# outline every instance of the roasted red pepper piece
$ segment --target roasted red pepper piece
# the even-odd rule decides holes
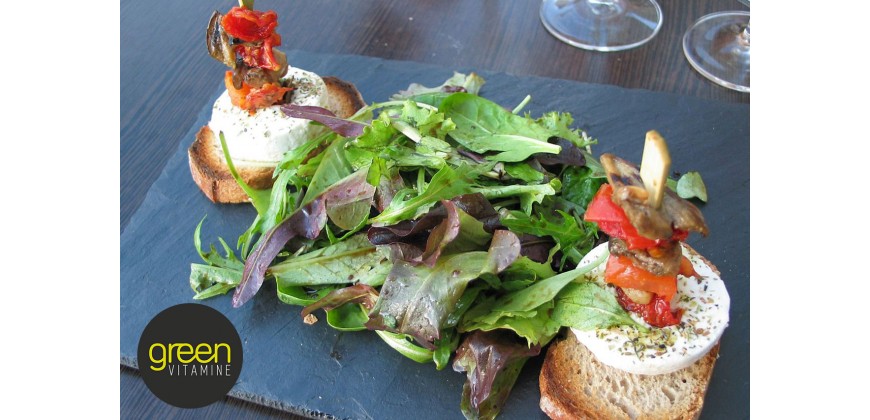
[[[652,239],[641,236],[631,223],[622,209],[610,199],[614,191],[610,184],[602,184],[589,206],[584,215],[584,220],[597,223],[600,230],[611,236],[624,240],[627,244],[629,249],[646,249],[656,247],[668,241],[682,241],[688,237],[688,232],[675,229],[671,238],[665,239]]]
[[[679,324],[683,313],[682,309],[673,312],[671,311],[670,302],[660,295],[654,295],[651,301],[647,304],[640,304],[636,303],[629,298],[620,287],[617,287],[617,299],[621,306],[626,310],[637,314],[643,318],[649,325],[660,328]]]
[[[629,257],[611,255],[607,262],[605,273],[605,281],[616,286],[630,288],[645,291],[659,295],[670,301],[677,292],[677,280],[676,276],[657,276],[634,265]]]

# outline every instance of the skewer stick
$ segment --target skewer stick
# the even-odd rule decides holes
[[[657,131],[651,130],[646,133],[645,143],[640,170],[640,174],[646,189],[649,195],[648,204],[652,207],[656,209],[660,208],[665,191],[667,178],[671,164],[671,160],[665,140]]]

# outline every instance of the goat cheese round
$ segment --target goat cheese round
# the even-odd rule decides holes
[[[672,309],[684,309],[680,324],[663,328],[652,327],[634,313],[629,313],[635,321],[648,327],[648,331],[640,331],[636,326],[622,326],[584,331],[572,328],[574,334],[595,356],[602,363],[630,373],[652,375],[669,373],[688,367],[708,353],[718,341],[729,322],[730,298],[722,280],[704,260],[701,256],[682,244],[683,255],[689,259],[700,278],[677,276],[678,291],[672,303]],[[606,252],[608,244],[604,243],[593,250],[582,260],[581,264],[587,264]],[[604,263],[586,275],[589,279],[604,285]],[[608,287],[614,294],[615,289]]]
[[[230,156],[236,165],[252,165],[274,166],[281,161],[284,153],[297,147],[322,131],[322,127],[312,125],[309,120],[287,117],[280,109],[278,105],[260,109],[251,114],[247,111],[232,105],[228,92],[225,91],[217,100],[214,105],[211,119],[208,126],[216,136],[223,131]],[[282,80],[289,80],[294,89],[291,102],[298,105],[323,107],[326,103],[326,85],[319,76],[311,72],[290,67]]]

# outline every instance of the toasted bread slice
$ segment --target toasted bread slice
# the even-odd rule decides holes
[[[237,203],[248,202],[249,198],[233,178],[226,165],[217,137],[207,125],[199,130],[193,143],[188,150],[190,168],[193,179],[206,196],[213,202],[224,203]],[[331,76],[323,77],[327,92],[327,103],[325,107],[340,117],[346,118],[352,115],[365,105],[362,96],[353,84]],[[236,170],[244,181],[254,189],[269,189],[273,183],[273,177],[274,167],[260,166],[245,166],[236,162]]]
[[[687,368],[665,375],[639,375],[629,373],[601,364],[588,349],[569,332],[567,337],[550,344],[539,378],[541,396],[540,407],[550,418],[558,419],[697,419],[700,415],[706,390],[718,355],[718,344],[704,357]]]

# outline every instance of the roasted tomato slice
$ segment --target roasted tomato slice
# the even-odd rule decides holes
[[[651,301],[647,304],[639,304],[632,301],[621,288],[617,287],[617,299],[621,306],[628,311],[633,312],[639,315],[649,324],[655,327],[661,328],[679,324],[683,313],[682,309],[675,312],[671,312],[670,300],[658,295],[654,295]]]
[[[291,88],[283,87],[277,84],[271,83],[266,83],[260,88],[252,88],[249,84],[243,83],[241,88],[237,89],[233,86],[232,77],[232,71],[227,71],[225,77],[225,85],[229,93],[232,104],[253,114],[258,109],[268,107],[278,103]]]
[[[260,12],[237,6],[232,8],[221,20],[221,24],[226,32],[233,37],[249,42],[253,42],[262,41],[270,38],[277,26],[277,14],[273,11]]]

